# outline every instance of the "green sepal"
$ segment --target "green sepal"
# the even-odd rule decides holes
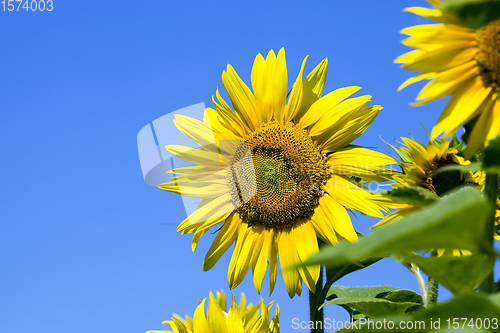
[[[443,5],[438,8],[442,10],[454,14],[462,20],[467,27],[477,30],[494,20],[500,19],[500,0],[449,0],[447,1],[443,1]]]

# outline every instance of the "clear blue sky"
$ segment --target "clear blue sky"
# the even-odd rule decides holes
[[[386,107],[356,144],[378,147],[381,152],[391,153],[378,136],[389,142],[410,134],[424,142],[427,136],[421,126],[431,129],[446,101],[439,101],[423,107],[409,107],[421,86],[410,87],[399,93],[395,89],[411,74],[393,63],[393,59],[409,49],[400,44],[402,28],[424,22],[415,15],[401,12],[405,5],[427,5],[424,1],[363,0],[349,1],[188,1],[148,0],[140,1],[54,0],[53,12],[0,12],[0,90],[2,169],[0,212],[0,332],[75,333],[136,332],[167,328],[160,324],[174,313],[192,315],[198,299],[208,296],[209,290],[227,290],[227,271],[230,255],[225,255],[210,273],[201,272],[203,258],[214,235],[203,236],[196,254],[190,252],[191,237],[175,233],[175,227],[185,216],[180,197],[149,186],[143,181],[137,151],[136,135],[143,126],[162,115],[199,102],[209,106],[227,63],[231,63],[246,82],[250,82],[250,71],[255,55],[285,47],[290,77],[295,79],[304,56],[309,55],[307,73],[326,56],[330,62],[325,92],[348,85],[363,86],[362,94],[373,94],[373,103]],[[409,272],[388,259],[381,264],[343,279],[338,284],[349,286],[388,284],[418,290],[416,280]],[[292,317],[307,320],[307,297],[288,299],[281,276],[272,298],[281,305],[283,332],[290,332]],[[259,300],[249,274],[235,292],[245,292],[254,303]],[[358,215],[353,221],[358,230],[365,232],[378,220]],[[330,307],[325,314],[331,318],[347,320],[343,309]]]

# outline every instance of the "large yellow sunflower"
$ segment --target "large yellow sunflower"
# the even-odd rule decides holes
[[[439,24],[421,25],[405,28],[401,32],[411,36],[402,43],[416,49],[397,58],[395,62],[405,64],[401,67],[415,71],[423,71],[418,75],[411,78],[401,85],[400,89],[412,83],[427,79],[431,80],[421,91],[417,98],[415,105],[427,103],[449,95],[452,95],[432,132],[433,139],[444,131],[445,138],[449,136],[472,119],[479,117],[469,138],[465,152],[465,156],[469,158],[486,142],[494,138],[500,134],[500,102],[498,98],[500,83],[500,20],[492,21],[481,29],[475,30],[466,27],[458,18],[447,12],[439,9],[429,9],[417,7],[405,8],[405,10],[441,23]],[[443,0],[428,0],[433,6],[438,7],[443,4]]]
[[[279,333],[279,306],[276,304],[276,315],[270,320],[270,313],[273,302],[268,305],[262,299],[259,305],[246,304],[246,300],[243,293],[239,305],[237,304],[233,295],[229,312],[227,312],[226,298],[223,292],[217,294],[217,300],[211,291],[208,300],[208,306],[207,313],[205,313],[205,303],[207,298],[200,302],[194,313],[193,318],[186,316],[185,319],[179,316],[174,314],[171,320],[164,321],[163,324],[167,324],[176,333]],[[148,331],[145,333],[163,333],[166,331]]]
[[[322,97],[328,63],[326,58],[303,80],[303,74],[306,58],[287,98],[288,80],[285,53],[282,48],[277,56],[271,49],[266,59],[258,53],[251,72],[252,92],[236,73],[230,64],[221,76],[234,110],[230,108],[217,91],[213,109],[206,109],[204,122],[178,115],[174,121],[179,129],[202,147],[195,149],[179,146],[166,146],[167,151],[198,166],[173,170],[173,181],[158,186],[165,190],[202,199],[198,209],[179,225],[177,230],[183,233],[193,233],[193,252],[201,236],[213,226],[220,224],[216,237],[205,258],[203,270],[210,270],[225,251],[236,241],[228,272],[229,287],[233,288],[240,284],[251,266],[256,290],[260,293],[263,280],[269,265],[270,295],[274,289],[279,261],[282,268],[287,268],[301,262],[318,251],[318,238],[329,244],[335,244],[341,239],[356,241],[357,237],[346,208],[377,217],[383,217],[381,210],[388,210],[369,200],[370,194],[360,188],[351,176],[371,180],[380,180],[384,172],[379,166],[396,163],[392,158],[377,152],[349,145],[355,139],[371,124],[382,106],[365,106],[372,96],[364,96],[348,99],[360,87],[347,87],[336,90]],[[320,273],[320,266],[294,269],[282,269],[284,281],[289,295],[301,294],[303,279],[313,293]]]
[[[391,186],[395,189],[405,187],[421,187],[439,196],[442,196],[459,187],[468,184],[476,187],[482,191],[484,189],[485,175],[483,171],[475,172],[449,171],[437,174],[433,174],[434,171],[442,167],[450,165],[468,165],[472,163],[460,156],[456,147],[450,147],[450,143],[445,139],[438,142],[429,141],[425,147],[414,140],[406,138],[401,138],[407,147],[399,147],[399,154],[401,159],[400,163],[403,173],[394,175],[393,178],[396,182]],[[370,199],[376,202],[385,203],[392,208],[400,208],[386,217],[373,227],[377,227],[397,220],[415,211],[421,210],[416,206],[403,203],[395,202],[384,197],[376,195]],[[446,255],[454,255],[469,254],[470,252],[466,250],[440,250],[436,251],[439,256]],[[497,210],[497,216],[500,216],[500,212]]]

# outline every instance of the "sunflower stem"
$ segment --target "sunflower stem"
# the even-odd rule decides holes
[[[486,239],[486,244],[492,248],[494,243],[495,225],[495,213],[497,205],[497,201],[499,188],[499,176],[491,173],[487,173],[486,177],[484,193],[485,193],[488,199],[493,205],[495,208],[490,215],[490,224],[486,231],[485,237]],[[494,276],[493,269],[488,276],[479,287],[479,291],[480,290],[487,293],[493,293],[495,289]]]
[[[433,278],[429,276],[428,279],[427,286],[427,290],[424,304],[426,308],[437,303],[439,286],[438,282],[433,279]],[[432,249],[431,254],[432,258],[437,256],[437,250],[433,250]]]
[[[437,303],[438,298],[438,294],[439,284],[435,280],[430,277],[428,278],[427,289],[427,294],[425,307],[428,307],[432,305]]]
[[[324,321],[324,313],[322,307],[320,310],[319,308],[323,302],[322,296],[323,294],[323,272],[324,268],[322,265],[320,272],[318,280],[316,284],[316,292],[312,293],[309,289],[309,298],[310,318],[310,322],[313,323],[311,333],[323,333],[324,331],[323,327]]]
[[[407,266],[410,270],[416,277],[418,281],[421,291],[424,304],[427,305],[427,287],[425,281],[420,272],[420,268],[416,265],[412,263],[411,262],[410,266]]]

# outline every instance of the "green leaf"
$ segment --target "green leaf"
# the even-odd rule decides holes
[[[336,298],[341,299],[358,299],[373,298],[382,297],[400,289],[395,287],[389,286],[381,286],[359,287],[352,288],[340,286],[332,286],[329,290],[327,296],[328,299]]]
[[[467,256],[457,257],[452,256],[440,257],[424,257],[409,253],[398,255],[395,259],[402,262],[411,263],[415,264],[424,272],[456,295],[470,292],[486,278],[492,270],[495,260],[495,256],[482,254],[475,254]]]
[[[444,1],[440,9],[456,15],[470,28],[475,29],[479,29],[490,22],[500,18],[500,0],[450,0],[448,1]]]
[[[491,141],[485,149],[484,154],[483,166],[486,171],[492,173],[500,173],[500,136]]]
[[[360,270],[369,266],[383,259],[381,256],[376,258],[371,258],[365,259],[355,263],[347,262],[343,263],[339,265],[333,266],[326,268],[326,278],[327,280],[321,292],[322,294],[319,298],[322,303],[327,297],[327,294],[331,285],[343,277],[355,271]],[[360,313],[348,307],[344,307],[350,314],[351,318],[357,319],[360,317]],[[360,238],[365,236],[358,233]],[[322,305],[317,304],[318,308]],[[365,316],[361,315],[363,317]]]
[[[489,173],[500,175],[500,165],[496,165],[488,167],[486,167],[480,162],[476,162],[468,165],[450,165],[444,166],[435,170],[432,172],[432,176],[434,176],[443,172],[451,171],[472,172],[480,171],[481,170],[486,172]]]
[[[384,196],[419,207],[425,207],[434,202],[439,198],[435,194],[423,188],[417,187],[405,187],[403,188],[399,188],[392,191],[386,193],[382,193]]]
[[[453,148],[462,149],[462,143],[455,134],[453,134],[449,143],[449,147]]]
[[[365,259],[355,263],[347,262],[338,265],[334,265],[327,268],[327,281],[330,285],[334,283],[343,277],[355,271],[360,270],[369,266],[383,259],[383,257],[377,257],[375,258],[371,258]]]
[[[491,294],[488,296],[491,302],[498,306],[500,306],[500,293],[495,293],[497,294]]]
[[[456,324],[461,330],[464,326],[463,332],[494,332],[498,329],[494,329],[493,320],[500,318],[500,308],[486,296],[481,294],[472,293],[459,296],[446,303],[440,303],[420,311],[412,313],[410,316],[398,316],[386,317],[383,321],[380,319],[372,320],[369,325],[363,318],[353,325],[350,325],[349,330],[355,330],[359,333],[367,333],[375,331],[382,332],[393,332],[410,331],[415,333],[426,332],[443,331],[448,330],[449,326],[453,329],[454,321],[456,318]],[[474,323],[477,318],[483,319],[483,324],[487,318],[490,320],[490,330],[479,329],[475,327],[474,329],[467,325],[472,318]],[[398,327],[400,322],[404,322],[406,326],[409,322],[414,326],[411,329]],[[394,323],[394,327],[390,330],[388,322]],[[464,324],[461,318],[467,318],[467,322]],[[384,327],[385,329],[378,330],[373,327]]]
[[[394,223],[386,225],[376,229],[368,235],[353,243],[342,241],[336,245],[323,247],[318,253],[308,258],[305,262],[301,263],[297,267],[321,264],[328,266],[338,265],[371,257],[383,257],[393,253],[435,249],[465,249],[478,252],[483,251],[488,253],[492,251],[484,242],[484,236],[489,223],[488,218],[492,209],[491,204],[482,196],[480,191],[474,188],[466,187],[445,196],[441,199],[421,210],[410,215]]]
[[[404,151],[400,148],[394,146],[388,143],[382,139],[381,140],[394,150],[398,155],[402,162],[406,162],[410,163],[411,161]]]
[[[481,162],[478,162],[467,165],[457,165],[459,164],[448,165],[441,167],[437,169],[432,172],[432,176],[445,172],[450,171],[472,172],[483,170],[483,166]]]
[[[423,301],[422,296],[419,294],[411,290],[402,289],[398,289],[400,290],[395,291],[384,297],[384,298],[393,302],[405,302],[422,303]]]
[[[403,290],[388,286],[350,288],[338,286],[332,286],[329,291],[328,302],[324,303],[321,307],[332,304],[347,306],[371,318],[381,317],[389,315],[401,315],[406,313],[410,310],[413,311],[421,308],[422,297],[411,290]]]
[[[500,318],[500,308],[490,301],[487,296],[475,293],[459,296],[446,303],[441,303],[429,308],[424,311],[415,314],[414,319],[428,321],[432,318],[450,319],[459,318],[490,318],[488,319],[496,318]]]

